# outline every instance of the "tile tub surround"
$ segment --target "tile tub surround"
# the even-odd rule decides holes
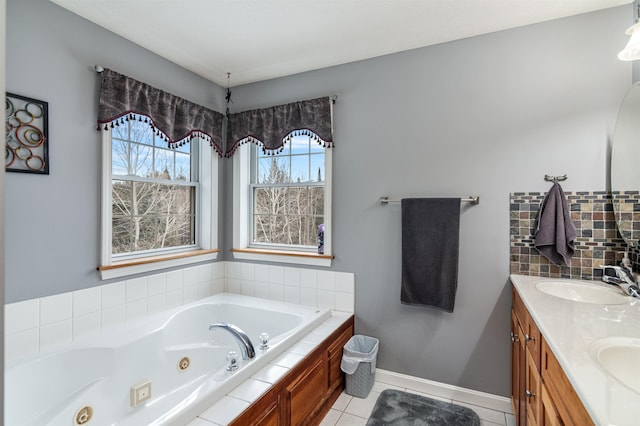
[[[337,311],[354,313],[354,274],[329,271],[235,262],[216,262],[118,282],[82,290],[14,303],[5,305],[5,358],[9,360],[38,353],[54,345],[66,343],[90,334],[101,333],[103,329],[136,320],[225,291],[268,299],[297,303],[310,306],[327,307]]]
[[[540,205],[546,193],[536,192],[516,192],[510,194],[510,273],[517,274],[558,278],[560,277],[591,280],[601,278],[602,272],[599,266],[605,264],[618,264],[629,249],[619,234],[615,222],[611,193],[607,191],[596,191],[592,192],[565,192],[570,207],[571,216],[578,234],[576,250],[569,266],[558,266],[551,263],[539,253],[534,244],[534,233]],[[632,250],[630,257],[636,270],[638,258]]]

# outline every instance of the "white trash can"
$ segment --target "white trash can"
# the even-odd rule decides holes
[[[367,397],[375,381],[375,375],[376,361],[379,344],[379,340],[375,338],[362,335],[353,335],[343,348],[343,356],[341,362],[341,370],[346,373],[345,386],[345,392],[350,395],[362,398]]]

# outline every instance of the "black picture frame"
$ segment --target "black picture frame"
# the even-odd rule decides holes
[[[6,92],[6,127],[5,168],[7,172],[49,174],[49,166],[48,109],[48,102]]]

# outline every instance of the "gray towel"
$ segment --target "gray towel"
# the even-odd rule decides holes
[[[576,229],[571,219],[570,210],[564,193],[559,183],[556,182],[549,191],[541,204],[534,237],[535,239],[535,246],[541,254],[555,264],[560,266],[569,264],[575,250],[575,240],[577,236]]]
[[[457,284],[460,210],[461,198],[440,198],[420,199],[401,199],[402,213],[402,279],[401,300],[403,304],[433,306],[453,313]]]

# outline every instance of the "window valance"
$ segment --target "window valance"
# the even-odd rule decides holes
[[[138,81],[109,69],[104,69],[102,73],[98,117],[98,129],[107,130],[121,124],[126,120],[136,119],[136,116],[145,116],[144,121],[149,123],[157,135],[166,140],[169,146],[173,148],[188,143],[192,137],[198,137],[208,141],[221,157],[224,152],[223,148],[222,125],[224,117],[222,114]]]
[[[249,142],[255,143],[262,146],[265,151],[278,151],[282,150],[284,143],[290,141],[293,136],[302,135],[307,135],[325,147],[333,147],[331,110],[333,101],[328,97],[300,101],[272,107],[252,110],[231,114],[229,118],[227,130],[227,146],[226,157],[232,156],[240,145]]]

